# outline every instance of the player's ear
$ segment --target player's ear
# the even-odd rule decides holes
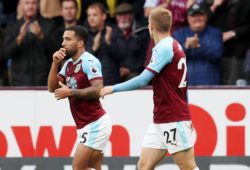
[[[150,28],[152,32],[154,30],[156,25],[153,23],[151,23]]]
[[[80,47],[84,46],[84,41],[82,40],[78,42],[78,47]]]

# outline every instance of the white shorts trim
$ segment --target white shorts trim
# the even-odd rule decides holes
[[[192,121],[181,121],[179,122],[175,122],[160,124],[153,124],[155,123],[150,124],[147,132],[144,138],[143,144],[142,146],[147,148],[151,148],[160,149],[166,150],[171,154],[184,150],[185,150],[194,146],[194,142],[196,139],[196,133],[192,125]]]
[[[77,140],[78,143],[87,146],[96,150],[100,150],[103,151],[109,140],[109,138],[111,134],[112,128],[112,124],[110,118],[108,114],[106,114],[102,116],[102,117],[95,121],[87,125],[81,129],[78,129],[77,132],[78,137]]]

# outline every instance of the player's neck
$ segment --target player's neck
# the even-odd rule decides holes
[[[77,61],[80,57],[85,51],[85,49],[81,49],[79,50],[78,50],[76,54],[72,57],[73,62]]]
[[[158,31],[158,33],[154,35],[154,40],[155,44],[159,43],[161,40],[165,38],[170,36],[170,33],[169,32],[163,33],[159,33]]]

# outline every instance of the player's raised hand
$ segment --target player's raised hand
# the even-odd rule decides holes
[[[59,81],[60,88],[56,89],[55,92],[55,98],[58,100],[66,98],[70,96],[70,90],[66,85]]]
[[[106,87],[102,88],[99,94],[100,97],[103,98],[104,98],[104,96],[108,95],[113,93],[113,87],[111,86],[104,86]]]
[[[58,65],[60,64],[65,57],[66,55],[66,49],[65,48],[61,48],[53,54],[53,63],[54,63]]]

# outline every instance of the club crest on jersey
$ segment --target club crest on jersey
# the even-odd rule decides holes
[[[95,66],[91,66],[90,68],[90,72],[94,75],[97,75],[99,73],[99,69]]]
[[[74,72],[77,73],[79,72],[81,68],[81,64],[77,64],[76,68],[75,68]]]

